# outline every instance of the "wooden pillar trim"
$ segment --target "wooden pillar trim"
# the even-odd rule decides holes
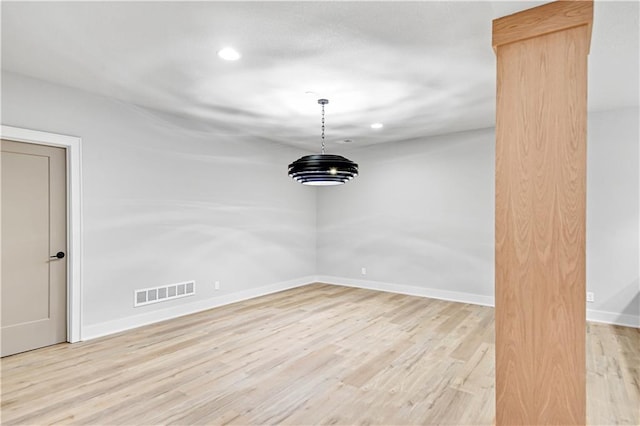
[[[496,425],[582,425],[586,424],[585,309],[585,264],[587,85],[587,61],[593,5],[591,1],[551,3],[494,21],[493,43],[497,58],[495,244],[496,410]]]
[[[494,50],[503,45],[535,37],[584,25],[587,25],[588,48],[591,37],[591,30],[593,18],[593,1],[558,1],[493,20],[493,30],[492,45]]]

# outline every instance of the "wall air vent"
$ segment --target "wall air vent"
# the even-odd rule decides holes
[[[137,307],[169,300],[190,296],[195,294],[195,281],[190,281],[151,288],[141,289],[134,291],[134,307]]]

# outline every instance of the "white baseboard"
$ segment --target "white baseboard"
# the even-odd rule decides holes
[[[636,328],[640,328],[640,316],[603,311],[591,310],[587,310],[587,320],[589,321],[601,323],[612,324]]]
[[[120,332],[174,318],[199,312],[213,308],[265,295],[306,285],[315,282],[315,276],[308,276],[287,281],[264,286],[206,299],[158,310],[105,322],[84,326],[82,329],[81,340],[88,340]]]
[[[81,340],[88,340],[174,318],[253,298],[318,282],[322,283],[402,294],[491,307],[495,305],[493,296],[480,295],[476,294],[390,283],[321,275],[303,277],[296,279],[197,301],[164,309],[156,310],[142,314],[82,327]],[[587,320],[589,321],[640,328],[640,316],[601,311],[587,310]]]
[[[485,306],[494,306],[494,300],[493,296],[489,296],[460,292],[398,284],[373,281],[353,279],[321,275],[316,277],[316,281],[324,283],[352,287],[374,290],[424,297],[455,302],[466,303]]]
[[[397,284],[337,277],[320,275],[316,277],[315,281],[330,284],[396,293],[417,296],[432,298],[442,300],[494,307],[495,305],[495,300],[493,296],[480,295],[476,294],[436,289]],[[640,328],[640,316],[593,310],[587,310],[586,319],[588,321]]]

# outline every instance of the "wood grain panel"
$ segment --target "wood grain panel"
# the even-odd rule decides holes
[[[499,46],[524,40],[558,31],[563,31],[578,26],[586,26],[588,30],[588,40],[587,49],[589,49],[593,16],[593,2],[589,0],[579,0],[575,1],[557,1],[497,19],[493,21],[493,35],[492,44],[495,50]]]
[[[589,47],[589,27],[565,20],[568,29],[559,31],[555,19],[566,5],[565,18],[576,16],[576,22],[583,23],[584,14],[574,14],[576,7],[572,2],[559,2],[547,5],[552,23],[546,26],[544,16],[534,19],[531,11],[523,12],[524,33],[535,34],[532,22],[543,23],[539,36],[497,46],[496,205],[496,424],[584,424],[586,420],[585,359],[585,224],[587,55]],[[506,35],[494,34],[494,41],[517,33],[517,27],[506,26]],[[534,9],[540,15],[546,10],[544,6]],[[516,15],[511,15],[510,22],[520,22]],[[554,26],[554,32],[545,31],[548,26]]]

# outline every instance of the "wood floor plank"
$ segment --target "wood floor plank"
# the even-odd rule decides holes
[[[315,284],[230,305],[82,343],[58,345],[1,359],[1,423],[8,425],[74,424],[85,425],[228,424],[232,425],[265,424],[374,424],[378,425],[443,424],[491,424],[494,419],[495,346],[493,342],[493,308],[323,284]],[[588,414],[590,424],[639,424],[637,409],[640,399],[640,336],[637,329],[589,323],[587,364],[589,405]]]

